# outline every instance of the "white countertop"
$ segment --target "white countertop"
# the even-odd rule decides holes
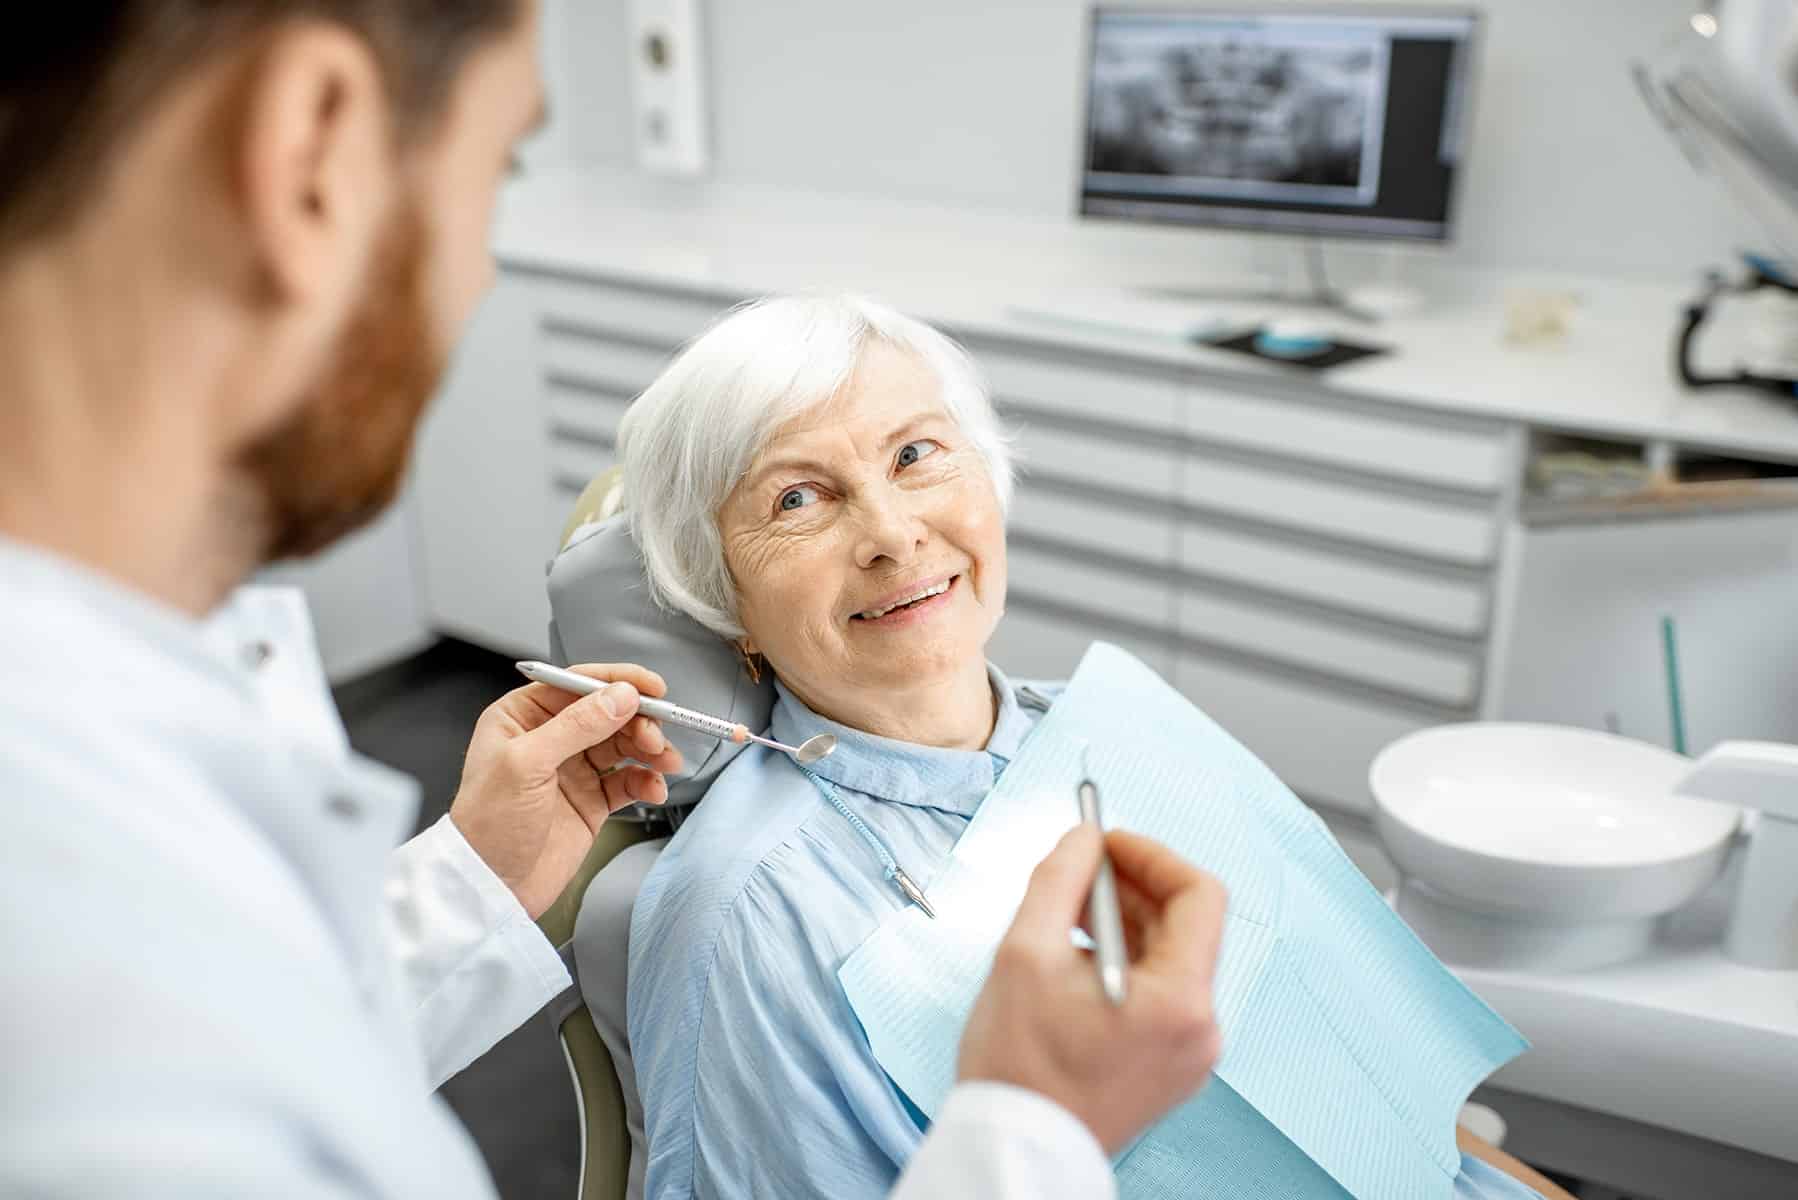
[[[1190,231],[951,209],[900,207],[878,199],[651,179],[630,173],[587,169],[534,174],[508,188],[496,226],[494,247],[501,263],[732,298],[808,287],[864,291],[955,332],[1067,346],[1233,375],[1267,375],[1282,370],[1222,351],[1191,345],[1178,333],[1197,318],[1279,316],[1271,306],[1184,303],[1147,296],[1147,289],[1228,285],[1244,281],[1245,239]],[[1694,282],[1521,275],[1449,269],[1436,258],[1410,255],[1404,273],[1431,297],[1425,313],[1372,326],[1330,316],[1319,318],[1344,337],[1390,343],[1398,352],[1308,376],[1306,386],[1469,415],[1521,420],[1542,428],[1656,441],[1771,461],[1798,462],[1798,408],[1736,389],[1689,392],[1673,378],[1671,345],[1682,304],[1695,290]],[[1581,298],[1567,339],[1557,345],[1520,347],[1502,341],[1504,297],[1518,287],[1562,289]],[[1093,327],[1031,314],[1091,312]]]
[[[1798,1161],[1792,1113],[1798,1110],[1798,972],[1759,970],[1730,961],[1715,939],[1684,944],[1662,941],[1649,956],[1599,970],[1554,975],[1457,966],[1456,974],[1530,1040],[1533,1048],[1492,1076],[1496,1086],[1691,1134],[1789,1161]]]

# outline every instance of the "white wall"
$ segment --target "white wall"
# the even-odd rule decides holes
[[[1087,4],[1080,0],[710,0],[706,13],[715,175],[723,180],[864,193],[1048,215],[1072,212]],[[1695,175],[1638,101],[1628,69],[1631,58],[1664,42],[1694,12],[1695,0],[1489,0],[1470,161],[1462,192],[1462,224],[1453,259],[1475,265],[1666,274],[1720,260],[1752,232],[1725,200]],[[611,0],[567,0],[562,52],[571,56],[572,145],[578,160],[630,163],[628,92],[624,72],[626,4]]]
[[[1514,610],[1516,633],[1502,666],[1500,718],[1606,728],[1608,714],[1624,736],[1671,746],[1671,719],[1659,621],[1674,618],[1687,747],[1696,756],[1724,739],[1798,741],[1798,626],[1790,618],[1798,592],[1798,528],[1790,510],[1529,530],[1511,547],[1520,584]]]
[[[409,490],[398,504],[376,522],[310,560],[280,564],[264,571],[258,582],[300,587],[306,592],[327,676],[334,684],[421,650],[432,638],[419,588],[411,497]]]

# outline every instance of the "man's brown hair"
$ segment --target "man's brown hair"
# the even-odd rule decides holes
[[[0,254],[73,218],[89,195],[104,183],[107,165],[136,118],[149,110],[172,84],[222,49],[286,21],[311,19],[336,23],[366,39],[380,64],[403,140],[423,136],[440,112],[458,70],[484,38],[505,31],[517,17],[524,0],[44,0],[24,7],[0,41]]]

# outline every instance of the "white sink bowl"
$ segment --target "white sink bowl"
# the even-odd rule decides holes
[[[1395,906],[1440,957],[1469,965],[1542,969],[1582,969],[1628,958],[1648,948],[1657,918],[1684,905],[1706,888],[1722,870],[1741,816],[1735,807],[1676,796],[1673,788],[1692,768],[1691,760],[1651,745],[1593,731],[1546,725],[1481,723],[1438,727],[1408,736],[1383,750],[1369,772],[1379,834],[1403,876]]]

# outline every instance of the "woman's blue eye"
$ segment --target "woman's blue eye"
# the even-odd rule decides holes
[[[921,459],[941,448],[933,441],[927,440],[920,440],[905,445],[899,452],[897,459],[898,465],[903,468],[914,464]]]
[[[809,487],[794,487],[783,492],[777,505],[781,511],[791,511],[815,502],[817,498],[815,490]]]

